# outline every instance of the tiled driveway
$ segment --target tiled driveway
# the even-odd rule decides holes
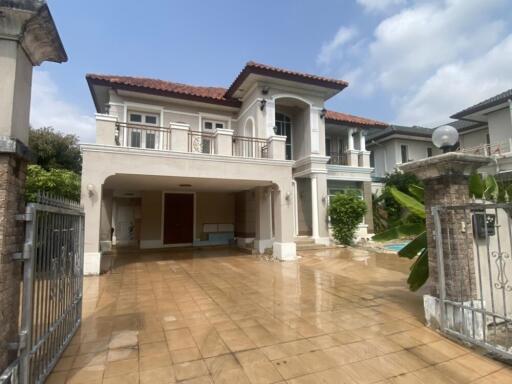
[[[48,383],[138,383],[309,383],[512,383],[512,372],[499,363],[480,356],[436,334],[423,326],[421,296],[408,292],[405,283],[408,262],[393,255],[369,255],[364,252],[341,249],[321,252],[305,252],[299,262],[276,263],[226,249],[216,250],[136,254],[127,253],[120,256],[112,273],[98,277],[87,277],[84,281],[84,323],[49,378]]]

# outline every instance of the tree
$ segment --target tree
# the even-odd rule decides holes
[[[55,169],[45,170],[40,165],[28,165],[27,171],[26,190],[26,200],[29,202],[35,202],[38,192],[44,192],[52,195],[69,199],[76,201],[80,201],[80,176],[73,171],[62,169]]]
[[[337,193],[330,201],[329,208],[329,214],[333,230],[334,237],[339,243],[347,245],[352,244],[355,232],[358,226],[362,221],[367,211],[366,203],[358,196],[350,193],[346,194]]]
[[[82,160],[77,136],[69,134],[65,134],[55,131],[50,127],[43,127],[38,129],[31,129],[29,136],[29,146],[37,158],[36,163],[46,170],[57,169],[63,169],[72,171],[79,174],[81,173],[81,167]]]

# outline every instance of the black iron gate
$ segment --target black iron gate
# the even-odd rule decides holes
[[[53,368],[81,322],[83,263],[83,244],[84,212],[77,203],[67,200],[39,196],[37,202],[28,204],[25,213],[18,218],[26,222],[24,251],[16,256],[23,263],[23,279],[19,352],[18,358],[0,377],[0,383],[42,383]]]

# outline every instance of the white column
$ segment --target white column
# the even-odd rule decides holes
[[[273,241],[272,238],[272,217],[271,196],[271,192],[270,188],[263,187],[259,187],[255,189],[256,199],[256,224],[255,233],[256,237],[254,243],[255,248],[260,254],[264,253],[266,248],[272,248]]]
[[[364,132],[361,128],[361,130],[359,130],[360,148],[361,151],[366,151],[366,145]]]
[[[311,143],[311,152],[316,154],[320,153],[320,139],[319,116],[319,111],[315,108],[309,106],[310,114],[310,129],[311,133],[310,137]]]
[[[266,100],[265,109],[265,116],[266,134],[266,138],[268,138],[276,134],[274,132],[275,120],[275,102],[272,100]]]
[[[354,148],[354,141],[353,136],[354,130],[353,128],[349,128],[348,131],[348,150],[353,150]]]
[[[318,216],[318,194],[317,179],[316,175],[311,175],[311,195],[312,217],[312,237],[316,240],[319,236]]]

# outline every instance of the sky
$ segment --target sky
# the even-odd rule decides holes
[[[85,73],[93,73],[140,76],[196,85],[228,87],[247,61],[252,60],[280,67],[346,80],[350,86],[326,103],[327,108],[396,124],[434,126],[449,121],[449,116],[462,109],[512,87],[512,0],[258,0],[201,0],[91,0],[85,1],[47,0],[69,58],[67,64],[45,63],[34,70],[32,96],[31,121],[32,127],[51,126],[60,131],[78,135],[83,142],[95,141],[94,104],[85,80]]]

